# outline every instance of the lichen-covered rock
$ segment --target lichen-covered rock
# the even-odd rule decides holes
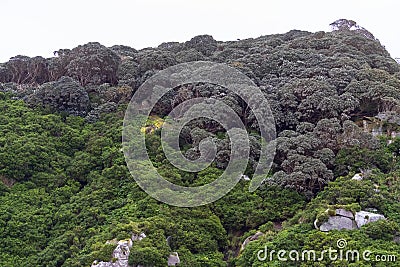
[[[41,86],[32,94],[26,97],[25,100],[29,106],[38,107],[49,108],[52,110],[59,112],[65,112],[72,115],[77,115],[79,116],[86,115],[89,108],[89,97],[87,93],[83,87],[77,82],[73,79],[69,77],[63,77],[58,80],[59,81],[46,83]]]
[[[400,125],[400,113],[394,112],[382,112],[375,116],[375,117],[382,121],[386,122],[390,124],[395,124]]]
[[[96,261],[90,266],[93,267],[129,267],[128,260],[129,255],[130,253],[130,249],[132,246],[132,241],[133,240],[129,239],[127,240],[123,240],[119,241],[116,248],[113,252],[112,255],[113,261],[109,262],[105,262],[101,261],[101,262]]]
[[[140,241],[144,239],[145,237],[146,239],[146,234],[142,232],[143,233],[137,234],[132,234],[131,239],[133,241]]]

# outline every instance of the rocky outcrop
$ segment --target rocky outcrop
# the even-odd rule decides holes
[[[336,209],[334,212],[335,215],[328,215],[327,221],[320,223],[317,218],[314,223],[315,228],[321,231],[326,232],[334,230],[342,230],[344,229],[349,230],[360,229],[363,225],[380,220],[385,218],[383,215],[365,211],[360,211],[355,213],[355,215],[350,211],[343,209]],[[326,215],[333,212],[329,209],[325,211]]]
[[[129,267],[128,262],[130,251],[132,247],[134,241],[140,241],[146,237],[145,233],[142,233],[138,234],[133,234],[130,239],[118,241],[115,249],[112,254],[112,258],[113,260],[109,262],[98,261],[94,261],[91,267]],[[107,241],[108,245],[114,243],[111,241]]]
[[[131,238],[125,240],[121,240],[116,243],[116,247],[112,254],[112,261],[107,262],[101,261],[100,262],[96,260],[92,263],[91,267],[130,267],[128,261],[133,242],[137,242],[142,240],[147,237],[145,233],[138,234],[132,234]],[[177,252],[172,252],[168,258],[168,266],[179,266],[180,262],[179,256]],[[107,241],[107,244],[115,244],[115,241]],[[139,265],[135,267],[145,267],[140,265]]]
[[[363,128],[364,132],[369,133],[376,137],[383,136],[388,138],[388,144],[392,143],[396,138],[400,137],[400,133],[398,129],[400,125],[400,116],[399,101],[391,99],[392,102],[385,103],[386,106],[391,106],[391,111],[379,112],[376,116],[372,117],[365,117],[362,122],[363,124]]]
[[[180,262],[180,260],[179,256],[177,252],[174,252],[170,254],[168,258],[168,266],[179,266]]]
[[[128,260],[130,252],[130,248],[132,247],[132,240],[130,239],[127,240],[123,240],[119,241],[116,248],[113,252],[112,254],[112,258],[116,260],[115,261],[109,262],[93,262],[92,267],[129,267]]]
[[[50,108],[53,111],[61,112],[65,112],[72,115],[79,115],[77,116],[85,115],[89,109],[89,97],[87,93],[83,87],[76,81],[69,77],[61,77],[58,81],[46,83],[41,86],[33,92],[33,94],[26,96],[25,100],[29,106],[36,107]]]
[[[248,244],[253,241],[257,240],[263,236],[265,234],[261,232],[257,232],[257,233],[253,235],[246,238],[244,242],[243,242],[240,250],[243,251]]]

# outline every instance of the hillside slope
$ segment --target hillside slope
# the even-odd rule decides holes
[[[125,46],[106,47],[98,43],[90,43],[71,49],[61,49],[51,58],[17,56],[0,65],[0,236],[0,266],[91,266],[94,261],[114,267],[113,263],[147,266],[165,266],[178,254],[182,266],[399,266],[400,237],[400,163],[400,66],[371,33],[347,20],[337,21],[332,32],[313,33],[295,30],[286,33],[230,42],[220,42],[207,35],[197,36],[184,43],[164,43],[156,48],[147,48],[139,51]],[[226,64],[242,72],[258,86],[268,100],[276,123],[277,135],[277,149],[272,169],[262,186],[253,193],[248,192],[248,179],[241,180],[229,194],[212,204],[194,208],[177,208],[156,201],[141,190],[128,170],[121,148],[122,121],[127,104],[138,88],[151,76],[168,67],[190,61],[209,61]],[[198,158],[200,140],[209,137],[217,142],[217,155],[212,165],[199,173],[184,172],[170,164],[162,151],[160,131],[154,124],[164,119],[172,109],[187,100],[200,96],[218,98],[236,111],[250,134],[250,162],[245,174],[251,178],[260,155],[260,132],[255,117],[244,102],[221,86],[205,83],[197,83],[177,87],[154,107],[146,136],[146,145],[154,165],[169,181],[186,186],[202,185],[217,179],[229,161],[229,140],[221,126],[208,119],[194,120],[181,132],[181,147],[186,157]],[[301,261],[283,262],[276,259],[261,262],[256,254],[265,247],[290,250],[335,248],[337,239],[347,239],[349,249],[372,250],[374,254],[396,255],[398,262],[362,262],[325,259],[319,262]],[[354,212],[369,210],[384,215],[386,219],[370,223],[357,229],[325,232],[315,229],[316,218],[320,226],[338,208]],[[131,242],[126,261],[119,261],[115,250],[120,240]],[[362,173],[363,179],[352,179],[356,173]]]

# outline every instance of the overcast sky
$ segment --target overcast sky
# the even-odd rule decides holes
[[[11,56],[19,55],[51,57],[53,51],[63,48],[72,48],[95,40],[107,46],[118,44],[131,46],[137,49],[158,45],[163,42],[172,41],[186,41],[199,34],[210,34],[217,40],[223,41],[241,39],[276,33],[283,33],[293,29],[313,31],[330,31],[329,24],[339,18],[352,19],[375,35],[394,57],[400,57],[400,40],[399,27],[400,5],[398,0],[375,1],[343,0],[328,1],[320,0],[274,0],[249,0],[245,1],[223,0],[117,0],[110,1],[93,0],[0,0],[0,21],[1,25],[0,52],[0,62],[7,61]]]

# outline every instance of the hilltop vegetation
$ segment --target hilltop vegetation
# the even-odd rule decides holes
[[[116,245],[109,240],[124,240],[144,232],[147,238],[134,242],[129,255],[130,264],[148,266],[166,266],[168,257],[173,252],[178,252],[182,266],[388,266],[378,262],[346,263],[336,261],[283,263],[278,261],[262,262],[257,259],[257,252],[265,246],[276,249],[309,249],[322,250],[328,246],[334,247],[338,239],[345,238],[352,249],[370,249],[375,253],[399,255],[400,209],[399,167],[400,141],[400,66],[371,33],[351,21],[339,20],[333,24],[334,31],[313,33],[295,30],[286,33],[230,42],[218,42],[208,35],[198,36],[184,43],[163,43],[159,47],[137,50],[124,46],[106,47],[98,43],[90,43],[71,49],[61,49],[51,58],[17,56],[0,65],[0,184],[0,266],[90,266],[95,260],[109,262]],[[248,191],[249,182],[243,180],[227,195],[214,203],[196,208],[176,208],[157,202],[140,189],[129,172],[122,152],[121,137],[124,112],[131,97],[146,80],[159,71],[180,63],[202,60],[225,63],[243,72],[260,88],[269,102],[275,119],[277,131],[277,150],[271,172],[262,186],[253,193]],[[184,172],[171,165],[162,152],[159,124],[172,109],[187,100],[200,96],[222,100],[235,110],[250,134],[250,162],[245,174],[251,177],[259,157],[260,137],[257,121],[242,99],[220,86],[206,83],[197,83],[177,87],[155,106],[146,132],[146,144],[152,161],[160,173],[174,183],[189,186],[204,184],[217,179],[229,161],[229,141],[223,128],[211,120],[201,119],[193,121],[184,128],[180,137],[182,150],[187,158],[198,158],[200,141],[210,136],[217,144],[217,155],[212,165],[199,173]],[[375,222],[356,230],[321,232],[314,227],[314,221],[322,211],[335,205],[371,209],[384,215],[388,220]],[[258,231],[264,232],[263,236],[240,249],[243,242]],[[368,173],[362,181],[352,180],[353,174]]]

